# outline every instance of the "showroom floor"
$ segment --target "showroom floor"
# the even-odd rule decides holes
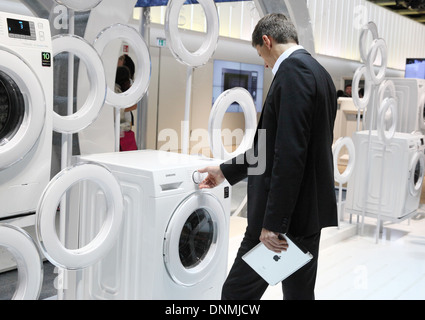
[[[425,207],[421,207],[417,215],[410,220],[397,224],[385,224],[383,231],[377,244],[375,240],[376,220],[372,219],[366,219],[362,236],[358,235],[357,228],[361,229],[361,224],[349,224],[347,219],[341,224],[340,229],[334,228],[325,229],[322,235],[317,284],[316,289],[316,299],[323,300],[425,300]],[[232,217],[230,229],[229,268],[232,263],[246,227],[246,218]],[[263,297],[264,300],[278,300],[282,298],[280,286],[275,286],[268,289]],[[45,283],[40,299],[50,298],[54,293],[53,284]],[[56,275],[51,265],[45,268],[45,280],[52,282]],[[9,299],[13,293],[13,284],[6,293],[0,289],[0,300]],[[10,277],[10,273],[0,274],[0,287],[5,289],[6,277]]]
[[[376,219],[366,219],[362,236],[358,235],[355,229],[355,235],[349,237],[344,240],[337,240],[334,244],[332,238],[337,239],[336,234],[341,233],[351,233],[356,226],[343,223],[340,231],[329,229],[325,230],[322,237],[330,236],[325,247],[323,242],[319,260],[319,266],[316,287],[316,300],[425,300],[425,208],[421,208],[418,215],[410,220],[397,224],[385,224],[381,237],[377,244],[375,239]],[[263,297],[264,300],[277,300],[282,299],[281,289],[279,285],[268,289]],[[241,240],[241,236],[234,236],[231,240],[231,263],[236,253],[236,249]]]

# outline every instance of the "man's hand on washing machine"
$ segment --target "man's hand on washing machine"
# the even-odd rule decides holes
[[[219,166],[211,166],[197,171],[200,173],[208,173],[208,176],[199,184],[199,188],[202,189],[211,189],[216,187],[222,183],[224,182],[225,178]]]

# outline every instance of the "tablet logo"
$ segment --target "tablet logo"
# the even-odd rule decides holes
[[[273,258],[274,261],[278,262],[281,258],[281,256],[275,255]]]

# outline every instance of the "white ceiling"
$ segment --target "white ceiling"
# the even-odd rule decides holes
[[[20,14],[28,16],[34,16],[34,14],[19,0],[1,0],[0,3],[0,11],[18,14]]]

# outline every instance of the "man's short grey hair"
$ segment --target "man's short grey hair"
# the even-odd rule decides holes
[[[273,13],[265,16],[260,20],[254,30],[252,37],[252,47],[262,46],[264,42],[262,38],[264,34],[265,35],[272,37],[277,43],[281,44],[294,43],[299,44],[298,36],[297,31],[293,23],[283,14],[277,13]]]

